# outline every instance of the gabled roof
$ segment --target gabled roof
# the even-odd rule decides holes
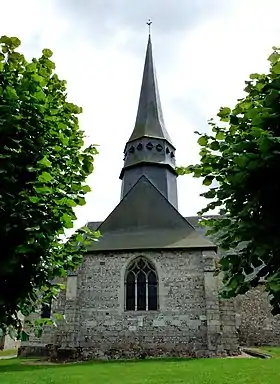
[[[101,231],[101,237],[98,242],[94,242],[88,249],[92,252],[102,251],[135,250],[173,248],[215,248],[215,245],[207,239],[199,234],[190,223],[186,220],[145,176],[142,176],[103,223],[96,228]]]
[[[149,35],[142,81],[141,91],[140,96],[137,115],[134,130],[128,142],[135,140],[142,137],[146,137],[166,139],[171,145],[172,143],[170,137],[165,127],[162,110],[154,64],[153,60],[152,49],[151,36]]]

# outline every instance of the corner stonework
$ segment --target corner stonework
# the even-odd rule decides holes
[[[236,355],[240,353],[236,327],[234,302],[229,300],[224,300],[219,297],[219,291],[221,284],[220,278],[215,276],[214,277],[215,263],[218,259],[218,254],[214,251],[203,251],[202,254],[203,258],[204,270],[205,307],[206,309],[207,333],[207,345],[210,354],[215,355],[227,354],[228,355]]]

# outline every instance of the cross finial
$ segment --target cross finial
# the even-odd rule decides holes
[[[149,31],[149,36],[151,31],[151,26],[152,22],[151,19],[148,19],[147,23],[146,24],[148,25]]]

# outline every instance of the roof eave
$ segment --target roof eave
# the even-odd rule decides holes
[[[167,249],[169,250],[173,250],[175,251],[179,249],[182,250],[186,250],[191,251],[189,250],[198,251],[196,250],[206,251],[208,250],[217,252],[217,248],[218,249],[216,245],[200,245],[196,246],[192,246],[188,247],[184,246],[171,246],[157,247],[159,246],[151,247],[153,246],[145,247],[142,246],[140,247],[134,246],[136,247],[123,248],[119,247],[119,248],[112,247],[112,248],[108,247],[92,249],[86,250],[86,254],[98,253],[103,252],[121,252],[142,251],[162,251]]]
[[[129,165],[123,167],[120,174],[119,179],[122,180],[125,170],[138,166],[141,164],[146,165],[157,166],[162,167],[163,166],[168,168],[174,175],[178,176],[178,174],[175,168],[170,165],[170,164],[147,161],[139,161],[139,162]]]

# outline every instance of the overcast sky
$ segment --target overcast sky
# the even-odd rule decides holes
[[[120,195],[120,184],[119,175],[122,165],[124,146],[134,127],[141,82],[147,38],[147,27],[145,23],[148,18],[153,19],[152,36],[155,63],[166,126],[176,148],[177,165],[187,165],[198,160],[197,138],[193,131],[207,131],[207,120],[215,115],[221,106],[233,106],[242,94],[244,83],[250,73],[266,71],[268,67],[267,59],[273,45],[280,45],[280,0],[274,0],[114,0],[10,0],[1,2],[0,35],[18,36],[22,42],[21,50],[29,58],[39,55],[43,48],[53,49],[58,74],[68,82],[69,100],[85,108],[80,123],[87,136],[87,142],[99,144],[100,154],[96,160],[95,171],[89,180],[93,192],[88,195],[86,207],[78,210],[78,226],[86,222],[105,219],[119,201]],[[178,178],[180,212],[184,215],[194,215],[206,202],[198,196],[202,190],[200,181],[188,176]]]

